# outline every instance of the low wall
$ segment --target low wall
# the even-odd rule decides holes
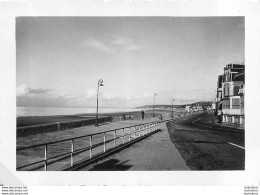
[[[95,124],[96,120],[95,118],[90,118],[92,119],[87,119],[74,121],[60,122],[50,123],[48,124],[36,125],[25,127],[18,127],[17,130],[17,137],[21,137],[25,136],[38,134],[43,133],[59,131],[75,128],[84,126],[91,125]],[[110,122],[112,121],[112,117],[110,116],[108,117],[101,117],[98,119],[98,123]]]
[[[58,122],[45,124],[39,125],[35,125],[24,127],[17,127],[17,137],[22,137],[26,136],[33,135],[50,132],[60,131],[79,127],[91,125],[94,125],[96,120],[95,118],[91,118],[91,119],[78,120],[74,121]],[[112,116],[102,117],[98,118],[98,123],[113,122],[124,120],[140,120],[141,118],[141,114],[131,113],[133,114],[129,113],[124,114],[120,113],[121,114],[116,114]],[[147,118],[152,117],[153,113],[145,113],[145,118]],[[160,115],[157,113],[155,113],[155,117],[157,117]]]
[[[132,113],[129,113],[125,114],[116,114],[113,116],[112,117],[112,122],[124,120],[140,120],[142,118],[141,115],[142,114],[135,114],[137,113],[130,114]],[[153,117],[153,115],[152,113],[145,113],[144,117],[147,118]],[[157,113],[154,114],[156,116],[154,117],[159,117],[159,114]]]

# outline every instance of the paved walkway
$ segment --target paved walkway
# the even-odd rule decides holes
[[[150,122],[154,121],[158,121],[158,118],[148,118],[144,120],[129,120],[121,121],[110,123],[105,124],[98,127],[94,126],[88,126],[57,132],[52,132],[35,135],[32,135],[24,137],[17,138],[17,147],[25,146],[29,146],[37,144],[46,143],[50,142],[69,138],[101,132],[119,128],[127,127],[133,125],[141,124]],[[42,148],[37,148],[24,151],[17,152],[17,165],[18,167],[23,165],[44,159],[44,147],[40,147]],[[48,148],[48,157],[57,155],[61,153],[65,153],[70,151],[70,142],[65,143],[61,143],[53,145]],[[64,166],[71,162],[67,159],[62,162],[56,163],[55,162],[56,166],[48,166],[49,170],[55,170],[60,167]],[[79,142],[75,143],[75,149],[76,147],[80,148],[85,147],[90,143],[88,143],[89,137],[86,141],[86,139],[79,140]],[[87,154],[82,153],[76,157],[80,158],[86,158]],[[174,147],[173,143],[167,142],[170,145]],[[164,138],[166,135],[164,131]],[[160,143],[156,146],[159,147]],[[101,137],[96,139],[102,139]],[[164,139],[161,136],[160,139]],[[177,116],[174,117],[178,118]],[[163,143],[166,144],[166,142]]]
[[[125,149],[120,152],[113,155],[95,164],[85,168],[84,168],[79,171],[84,171],[88,170],[93,171],[121,171],[125,170],[134,171],[152,171],[156,170],[160,171],[169,170],[189,170],[184,160],[174,145],[171,141],[165,122],[161,127],[164,130],[151,136],[146,139],[139,142],[130,147]]]
[[[97,127],[93,125],[89,126],[85,126],[77,128],[60,131],[44,133],[35,135],[30,135],[25,137],[21,137],[17,138],[17,147],[34,145],[48,142],[60,140],[80,136],[87,135],[100,132],[112,130],[114,129],[126,127],[139,124],[148,123],[153,121],[157,121],[160,119],[156,118],[147,118],[144,120],[127,120],[115,122],[108,123],[101,125]]]

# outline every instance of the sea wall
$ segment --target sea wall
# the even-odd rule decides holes
[[[17,137],[22,137],[26,136],[39,134],[43,133],[61,131],[84,126],[93,125],[95,124],[96,120],[95,118],[89,118],[91,119],[77,120],[62,122],[57,122],[45,124],[38,125],[34,125],[22,127],[17,127]],[[100,123],[113,122],[124,120],[140,120],[141,118],[141,114],[137,113],[128,113],[124,114],[122,113],[118,113],[120,114],[116,114],[109,116],[103,116],[99,117],[98,121],[99,125]],[[152,117],[152,113],[145,113],[145,118],[149,118]],[[156,118],[158,115],[158,113],[155,113]]]
[[[127,113],[125,114],[116,114],[113,116],[112,117],[112,122],[123,120],[139,120],[143,117],[141,117],[141,114],[137,113]],[[145,113],[145,117],[144,115],[145,118],[149,118],[153,116],[153,114],[151,113]],[[155,117],[157,117],[160,115],[157,113],[155,113]]]
[[[61,131],[74,128],[90,125],[94,125],[96,121],[95,117],[90,119],[78,120],[74,121],[58,122],[45,124],[39,125],[35,125],[24,127],[17,127],[17,137],[21,137],[25,136],[38,134],[50,132]],[[110,116],[108,117],[101,117],[98,119],[98,123],[112,122],[112,117]]]

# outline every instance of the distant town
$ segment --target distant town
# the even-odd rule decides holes
[[[173,105],[154,105],[156,106],[150,105],[144,105],[146,106],[136,107],[139,109],[153,109],[153,108],[157,110],[172,110],[183,109],[189,112],[192,111],[198,111],[207,110],[211,110],[212,106],[212,102],[210,101],[198,101],[200,102],[189,103],[191,104]]]

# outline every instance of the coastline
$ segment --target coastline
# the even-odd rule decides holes
[[[17,137],[21,137],[31,135],[44,133],[48,132],[61,131],[80,127],[85,126],[94,125],[96,121],[95,114],[91,113],[86,114],[70,115],[49,116],[45,116],[23,117],[17,117]],[[99,114],[98,123],[101,124],[119,121],[128,120],[132,120],[141,119],[141,112],[133,111],[135,112],[131,112],[105,113]],[[149,118],[153,116],[153,110],[145,110],[145,118]],[[161,114],[167,113],[167,111],[158,111],[158,110],[154,113],[156,118]]]
[[[17,106],[16,109],[16,117],[29,116],[49,116],[68,115],[75,115],[92,114],[96,113],[96,107],[25,107]],[[110,113],[129,112],[136,111],[140,111],[142,110],[137,108],[117,107],[99,107],[99,114]]]
[[[81,120],[92,119],[96,117],[96,113],[82,113],[80,114],[64,115],[60,115],[40,116],[17,116],[16,119],[16,127],[23,127],[35,125],[40,125],[52,123],[62,122],[77,121]],[[135,119],[139,114],[141,117],[141,111],[130,111],[126,112],[116,112],[100,113],[97,115],[101,118],[106,117],[120,117],[120,116],[124,117],[124,114],[126,119],[129,119],[129,116],[132,116],[132,119],[135,115]],[[156,116],[160,114],[170,113],[172,111],[166,110],[155,110],[155,112]],[[148,110],[144,110],[146,114],[151,115],[153,111],[154,110],[149,109]],[[176,113],[176,111],[173,112]]]
[[[83,114],[65,115],[61,115],[41,116],[16,116],[17,122],[16,126],[18,127],[22,127],[36,125],[48,124],[49,123],[75,121],[88,119],[92,119],[96,117],[96,113],[85,113]],[[99,117],[103,118],[104,117],[110,117],[127,115],[127,116],[132,115],[140,114],[140,112],[138,111],[132,111],[128,112],[121,112],[103,113],[99,113]],[[150,113],[149,110],[148,113]]]

